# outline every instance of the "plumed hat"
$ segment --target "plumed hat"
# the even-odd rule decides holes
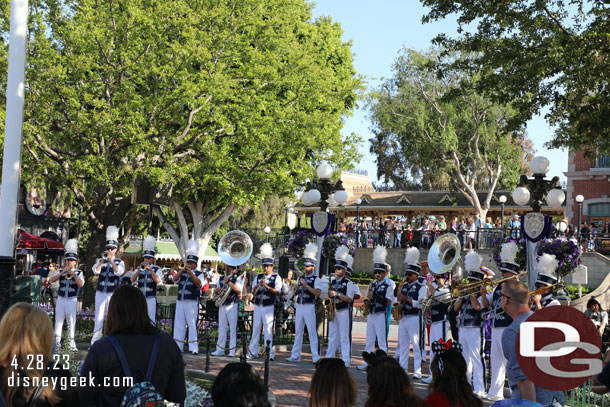
[[[65,248],[65,252],[64,259],[67,260],[78,260],[78,243],[77,239],[69,239],[66,243]]]
[[[189,240],[187,247],[186,253],[187,255],[186,261],[188,262],[197,263],[199,259],[198,257],[199,245],[197,241],[195,240]]]
[[[112,225],[107,227],[106,236],[106,248],[114,248],[118,247],[118,241],[119,231],[117,227]]]
[[[349,250],[345,245],[341,245],[343,246],[338,247],[335,252],[335,263],[334,267],[337,268],[342,268],[347,270],[348,263],[347,258],[349,254]]]
[[[307,266],[316,266],[317,262],[317,260],[318,246],[314,243],[309,243],[305,246],[303,258],[304,256],[304,265]]]
[[[146,258],[154,258],[156,253],[155,248],[156,242],[156,238],[152,236],[148,235],[144,240],[143,243],[143,257]]]
[[[518,274],[520,268],[519,264],[515,261],[518,251],[518,245],[514,242],[503,243],[502,245],[500,254],[501,260],[500,272],[506,272],[514,274]]]
[[[274,266],[273,249],[270,243],[265,243],[261,246],[260,251],[260,257],[262,262],[262,266]]]
[[[419,260],[420,256],[419,248],[411,247],[406,250],[404,263],[407,265],[405,269],[405,273],[410,273],[421,274],[421,268]]]
[[[464,259],[465,270],[469,273],[467,278],[474,280],[481,280],[485,277],[485,273],[480,270],[482,259],[480,255],[473,250],[467,253]]]
[[[378,271],[379,270],[384,272],[387,271],[386,256],[387,258],[387,249],[383,246],[377,246],[374,251],[373,253],[374,271]]]
[[[536,266],[536,270],[538,273],[537,277],[536,284],[541,284],[547,286],[549,286],[558,282],[558,278],[554,275],[559,264],[558,260],[557,260],[555,255],[544,253],[540,257]]]

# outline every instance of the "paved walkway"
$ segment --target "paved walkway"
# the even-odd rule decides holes
[[[271,391],[276,395],[277,406],[286,407],[302,407],[308,405],[308,390],[311,377],[314,371],[310,353],[303,353],[301,362],[297,363],[286,362],[285,358],[290,356],[289,347],[280,346],[276,350],[276,356],[274,361],[270,362],[269,369],[269,384]],[[365,344],[365,335],[355,333],[352,340],[353,348],[351,366],[349,370],[356,381],[358,386],[358,395],[356,407],[363,407],[366,401],[368,388],[366,381],[366,373],[360,371],[355,367],[362,363],[362,354]],[[210,369],[211,373],[218,373],[228,362],[238,362],[239,358],[219,357],[210,356]],[[205,355],[193,356],[185,353],[184,358],[188,369],[205,370]],[[419,397],[425,398],[428,393],[426,384],[419,380],[411,380]],[[249,362],[263,377],[264,369],[264,361],[250,360]],[[389,349],[392,354],[396,346],[396,340],[390,333]],[[428,376],[428,362],[424,362],[422,366],[422,372],[423,376]],[[308,345],[304,345],[302,350],[309,351]],[[489,406],[491,403],[484,400],[484,406]],[[409,371],[412,371],[412,365],[413,357],[410,358],[411,365]],[[325,348],[322,353],[324,356]]]

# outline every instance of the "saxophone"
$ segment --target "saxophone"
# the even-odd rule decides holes
[[[327,297],[322,300],[322,304],[326,313],[327,313],[327,318],[330,323],[334,320],[336,307],[336,299],[334,296],[333,298]],[[335,287],[333,285],[332,290],[336,291]]]
[[[362,311],[362,315],[363,317],[367,317],[369,315],[370,311],[370,299],[367,297],[365,297],[361,300],[363,300]],[[372,287],[373,282],[371,282],[367,290],[367,296],[370,291]]]
[[[392,308],[392,313],[394,320],[398,322],[402,319],[402,309],[401,302],[397,301],[393,303]],[[397,296],[401,294],[403,285],[406,283],[407,279],[406,275],[400,283],[397,290]]]

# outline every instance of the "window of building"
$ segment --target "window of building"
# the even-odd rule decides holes
[[[610,154],[599,154],[596,161],[596,167],[599,168],[610,168]]]
[[[589,216],[610,216],[610,203],[598,203],[596,204],[590,204],[588,210],[589,208]]]

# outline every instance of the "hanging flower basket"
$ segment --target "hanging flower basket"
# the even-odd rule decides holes
[[[557,238],[555,239],[548,239],[541,242],[538,248],[537,256],[539,257],[545,253],[554,255],[559,263],[556,273],[559,275],[564,276],[573,272],[580,265],[581,259],[581,251],[577,244],[570,240],[562,238]]]

